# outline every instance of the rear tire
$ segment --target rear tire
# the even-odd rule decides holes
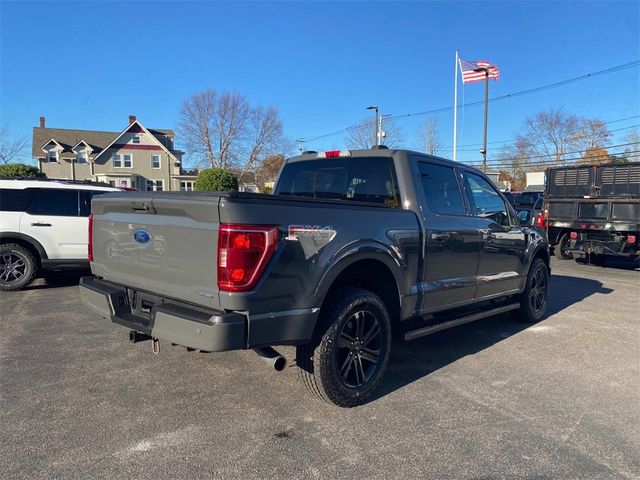
[[[528,272],[525,289],[520,296],[520,308],[512,312],[515,319],[528,323],[536,323],[543,319],[547,310],[548,298],[549,270],[545,262],[540,258],[536,258],[533,262]]]
[[[571,240],[569,233],[564,233],[559,239],[558,243],[554,248],[554,255],[559,259],[565,260],[569,260],[573,259],[572,253],[568,250],[570,240]]]
[[[35,258],[31,251],[21,245],[12,243],[0,244],[0,291],[12,291],[21,290],[32,282],[37,272],[37,263]]]
[[[389,316],[385,305],[379,297],[370,291],[354,288],[346,288],[338,291],[334,298],[321,314],[319,327],[312,342],[297,348],[296,359],[303,382],[310,392],[324,401],[343,407],[353,407],[365,403],[381,381],[389,356],[391,337],[391,328]]]

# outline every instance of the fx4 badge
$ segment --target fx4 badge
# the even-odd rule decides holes
[[[289,225],[286,240],[297,241],[300,243],[305,255],[305,258],[308,259],[317,254],[320,250],[334,239],[336,235],[336,231],[330,226],[304,225]]]

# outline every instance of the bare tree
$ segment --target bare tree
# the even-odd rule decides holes
[[[220,94],[212,89],[193,95],[183,102],[180,114],[181,119],[179,127],[188,154],[199,158],[206,157],[212,167],[229,168],[236,159],[238,152],[236,148],[246,133],[249,110],[249,106],[245,97],[238,93],[224,92]]]
[[[563,161],[566,153],[579,148],[580,138],[579,130],[581,122],[577,116],[566,112],[562,108],[556,109],[551,108],[526,118],[523,133],[516,135],[516,146],[519,152],[541,160],[550,160]]]
[[[243,94],[228,92],[217,93],[213,88],[193,95],[183,102],[180,114],[180,129],[187,154],[198,165],[206,162],[209,166],[225,169],[232,168],[239,172],[240,180],[248,172],[256,169],[266,155],[283,152],[284,147],[283,126],[276,107],[251,106]]]
[[[26,137],[16,138],[11,137],[7,128],[3,126],[0,130],[0,164],[7,164],[19,158],[26,145],[27,140]]]
[[[630,144],[625,146],[624,153],[626,159],[630,162],[635,162],[640,161],[640,130],[634,129],[627,134],[624,138],[625,143]]]
[[[522,152],[515,146],[503,146],[498,156],[498,161],[499,169],[508,173],[511,178],[513,178],[514,183],[511,187],[516,188],[524,186],[526,178],[527,164],[526,157],[522,157]]]
[[[580,119],[578,130],[576,133],[576,145],[582,150],[589,151],[595,149],[603,149],[611,138],[611,134],[606,126],[605,122],[600,119],[595,118],[593,119]]]
[[[267,155],[273,154],[282,150],[284,141],[283,126],[276,108],[272,106],[266,108],[259,106],[251,109],[249,116],[248,143],[248,157],[239,177],[241,181],[246,172],[259,166],[258,163]]]
[[[356,125],[349,128],[347,137],[344,141],[348,147],[354,149],[369,149],[374,143],[376,130],[375,121],[368,118],[363,120]],[[394,119],[387,117],[383,117],[382,126],[382,130],[385,134],[380,143],[390,147],[400,147],[404,142],[404,135],[402,130]]]
[[[439,137],[438,131],[437,120],[434,118],[430,118],[419,128],[418,135],[419,149],[430,155],[438,155],[442,148],[442,144]]]

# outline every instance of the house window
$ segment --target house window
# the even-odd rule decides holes
[[[124,168],[132,168],[132,154],[124,154],[123,157]]]
[[[163,191],[163,180],[147,180],[146,188],[147,186],[147,191]]]
[[[160,155],[152,155],[151,158],[151,164],[153,169],[159,169],[161,168],[160,163]]]
[[[120,168],[122,167],[122,163],[121,156],[120,154],[114,154],[113,157],[113,164],[114,168]]]
[[[141,140],[140,135],[134,135],[132,138],[132,143],[135,144],[140,144]]]
[[[115,184],[115,180],[109,180],[108,182],[110,186],[115,187],[116,183]]]
[[[194,181],[181,181],[180,184],[180,190],[183,191],[193,191],[194,189]]]
[[[49,150],[48,153],[47,158],[49,162],[57,162],[58,160],[58,151],[55,149],[51,149],[53,150]]]
[[[87,154],[85,150],[78,152],[77,157],[77,163],[87,163]]]

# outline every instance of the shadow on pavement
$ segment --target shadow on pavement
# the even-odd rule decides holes
[[[387,370],[378,389],[370,401],[374,401],[464,357],[481,351],[526,329],[532,325],[513,320],[509,314],[503,314],[441,332],[409,342],[394,338]],[[602,286],[601,282],[595,280],[561,275],[552,275],[550,286],[550,294],[547,315],[553,315],[594,294],[610,294],[613,290]]]
[[[79,281],[82,276],[90,275],[90,271],[78,270],[71,272],[47,272],[47,274],[37,279],[30,285],[24,289],[25,291],[32,290],[39,290],[73,286],[79,284]]]
[[[585,260],[581,259],[576,261],[576,264],[583,265],[587,264],[598,267],[616,269],[635,271],[640,271],[640,260],[633,260],[615,257],[599,257],[596,259],[587,259]]]

